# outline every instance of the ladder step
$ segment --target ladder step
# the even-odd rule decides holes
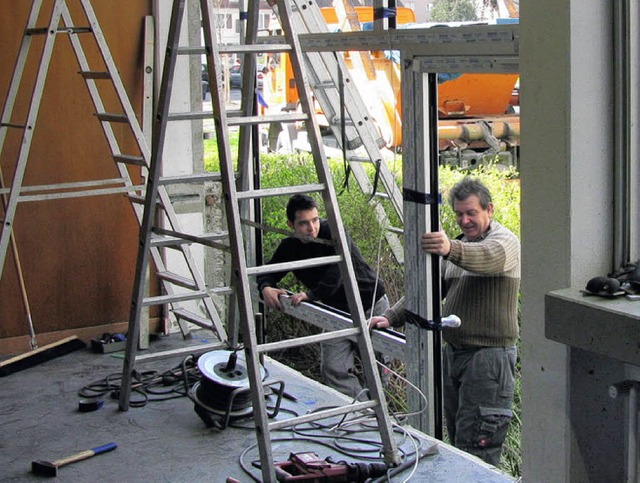
[[[0,127],[7,127],[12,128],[25,129],[26,126],[24,124],[8,123],[0,123]]]
[[[38,27],[34,28],[29,28],[25,30],[25,35],[40,35],[47,34],[49,30],[47,27]]]
[[[188,289],[197,290],[197,284],[193,280],[175,273],[166,271],[161,272],[157,272],[157,276],[162,280]]]
[[[127,197],[130,201],[132,203],[144,205],[145,201],[145,196],[141,195],[138,195],[128,194]],[[163,206],[159,198],[156,201],[156,206],[161,207]]]
[[[197,173],[193,174],[169,177],[161,177],[159,180],[159,185],[167,185],[189,183],[193,183],[209,181],[221,181],[222,177],[220,172],[208,172],[206,173]]]
[[[154,353],[152,352],[148,352],[136,355],[135,360],[137,362],[147,362],[164,359],[179,357],[183,358],[190,355],[198,355],[215,350],[220,350],[227,349],[228,345],[224,342],[217,341],[219,342],[201,345],[191,345],[177,349],[172,349]]]
[[[129,121],[126,115],[122,114],[106,113],[97,113],[96,116],[100,121],[111,122],[128,123]]]
[[[248,199],[263,198],[288,195],[309,193],[310,192],[320,192],[326,189],[326,184],[307,184],[309,185],[304,185],[285,187],[266,189],[241,191],[237,192],[237,199]]]
[[[263,53],[270,53],[289,52],[292,50],[291,45],[285,43],[284,37],[268,37],[269,44],[260,42],[261,38],[258,38],[258,43],[252,44],[244,44],[220,45],[219,48],[220,53],[230,54]]]
[[[242,117],[241,111],[231,111],[227,114],[239,114],[239,116],[228,116],[227,122],[229,126],[251,125],[258,124],[264,124],[280,122],[290,123],[294,122],[305,121],[309,118],[305,113],[288,113],[260,116],[254,116]],[[193,112],[172,113],[167,116],[168,121],[187,121],[209,119],[213,118],[213,111],[197,111]]]
[[[177,302],[195,300],[202,299],[208,296],[208,292],[205,290],[200,290],[198,291],[188,292],[175,294],[171,294],[149,297],[143,299],[143,306],[149,306],[169,304]]]
[[[112,77],[110,73],[105,71],[82,71],[80,73],[84,79],[111,79]]]
[[[290,114],[281,114],[261,116],[238,117],[228,118],[227,122],[229,126],[237,126],[248,125],[265,124],[281,122],[290,123],[304,121],[308,121],[308,116],[303,113],[294,113]]]
[[[275,53],[288,52],[292,50],[290,45],[286,44],[284,38],[269,37],[269,43],[260,43],[258,38],[259,43],[253,44],[243,44],[223,45],[219,46],[220,53],[230,54],[253,53]],[[178,55],[206,55],[208,50],[203,46],[180,46],[177,51]]]
[[[200,315],[187,310],[182,308],[171,310],[176,316],[186,321],[194,324],[202,328],[209,329],[213,329],[213,324],[207,319]]]
[[[153,228],[153,230],[157,235],[165,235],[180,240],[184,240],[183,243],[196,243],[225,251],[229,251],[230,250],[229,246],[218,242],[217,240],[226,239],[228,236],[223,236],[218,233],[205,237],[193,235],[181,232],[179,232],[158,227]]]
[[[82,27],[73,26],[69,27],[60,27],[56,29],[55,33],[78,34],[86,33],[90,33],[93,31],[91,27]],[[49,31],[48,27],[36,27],[34,28],[30,28],[25,30],[25,35],[46,35]]]
[[[146,166],[146,162],[144,158],[140,156],[118,154],[113,156],[114,160],[119,163],[142,166]]]
[[[178,294],[169,294],[144,298],[142,306],[149,306],[170,304],[178,302],[196,300],[200,300],[213,295],[229,295],[233,293],[233,289],[229,287],[216,287],[211,289],[180,293]]]
[[[301,268],[310,268],[338,263],[342,260],[342,256],[338,255],[332,256],[320,257],[291,262],[277,263],[253,267],[247,267],[247,272],[248,276],[272,273],[293,271],[293,270]]]
[[[178,248],[183,245],[195,243],[182,237],[168,236],[161,236],[154,234],[151,239],[151,247],[157,247]],[[216,233],[208,233],[200,235],[196,238],[203,241],[211,242],[219,240],[228,240],[228,232],[218,232]]]

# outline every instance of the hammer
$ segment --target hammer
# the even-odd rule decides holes
[[[35,474],[47,476],[57,476],[59,467],[75,462],[83,460],[94,456],[103,453],[113,450],[117,447],[116,443],[112,442],[91,449],[80,452],[59,460],[51,461],[46,461],[40,460],[32,462],[32,472]]]

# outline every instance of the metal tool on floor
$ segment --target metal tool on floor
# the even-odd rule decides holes
[[[111,442],[88,450],[82,451],[61,459],[52,461],[38,460],[32,462],[32,473],[45,476],[58,476],[58,468],[76,462],[90,458],[99,454],[111,451],[117,448],[117,443]]]
[[[335,461],[330,458],[322,459],[314,452],[290,453],[289,461],[275,463],[277,480],[286,482],[295,481],[313,482],[317,481],[338,482],[363,482],[386,474],[388,470],[387,464],[376,462],[365,463],[359,462]]]

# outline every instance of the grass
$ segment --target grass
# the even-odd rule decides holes
[[[399,299],[404,291],[404,273],[385,243],[379,255],[378,244],[381,233],[374,210],[368,199],[356,186],[355,179],[350,181],[351,189],[343,190],[345,176],[342,161],[337,160],[330,163],[336,189],[340,193],[338,200],[344,223],[365,257],[373,267],[379,267],[380,276],[385,280],[387,291],[392,303]],[[520,185],[517,171],[493,166],[485,166],[478,169],[476,173],[492,192],[495,209],[495,219],[520,236]],[[262,167],[261,182],[264,188],[296,185],[317,182],[314,166],[307,155],[279,155],[267,154],[261,156]],[[514,403],[514,415],[507,435],[500,466],[503,471],[515,477],[521,477],[521,362],[518,357],[516,372],[516,393]],[[272,341],[293,338],[318,333],[319,328],[276,312],[270,312],[268,320],[266,338]],[[309,377],[320,380],[319,367],[319,346],[313,345],[270,355]],[[466,173],[450,167],[440,167],[439,177],[443,201],[441,212],[441,223],[444,230],[452,237],[459,233],[452,210],[446,201],[448,189]],[[286,228],[284,208],[287,199],[274,197],[264,199],[262,203],[263,223],[280,228]],[[392,378],[386,393],[390,408],[398,413],[407,411],[406,384],[401,379]],[[218,158],[215,140],[205,140],[205,168],[210,171],[218,171]],[[281,238],[279,234],[265,233],[263,243],[263,250],[267,259]],[[293,291],[302,290],[291,274],[283,280],[281,286]],[[403,361],[393,361],[392,369],[404,376],[405,370]],[[237,152],[237,136],[232,142],[232,153]]]

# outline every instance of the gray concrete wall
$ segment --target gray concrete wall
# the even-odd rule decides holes
[[[622,378],[631,368],[613,359],[551,341],[545,338],[544,296],[549,291],[566,287],[584,288],[589,278],[610,272],[612,256],[612,183],[613,155],[611,2],[603,0],[539,0],[521,2],[521,80],[522,144],[521,161],[522,193],[523,303],[522,332],[523,388],[523,468],[525,481],[621,481],[624,463],[624,404],[612,401],[607,394],[608,385]]]
[[[522,2],[520,28],[521,39],[520,66],[522,214],[521,228],[522,240],[522,314],[523,432],[522,436],[523,472],[532,481],[539,481],[538,476],[546,474],[549,481],[565,481],[565,435],[568,431],[566,414],[568,374],[568,350],[561,345],[547,341],[544,334],[544,295],[550,287],[560,288],[570,285],[570,234],[566,229],[570,224],[569,169],[565,161],[570,159],[569,131],[569,71],[569,1],[541,0]],[[543,435],[548,436],[545,444],[539,444]]]

